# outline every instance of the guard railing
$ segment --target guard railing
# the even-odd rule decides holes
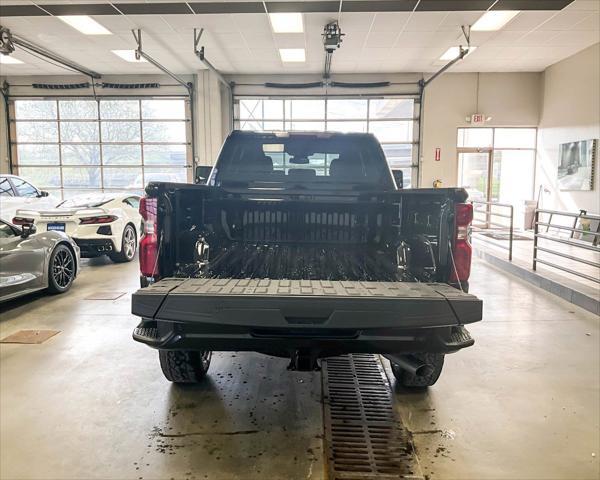
[[[508,259],[512,262],[513,252],[514,220],[514,209],[513,205],[504,203],[480,201],[472,200],[474,216],[472,224],[473,231],[477,232],[492,231],[503,231],[508,233],[508,246],[501,242],[493,242],[494,245],[503,249],[508,250]]]
[[[600,264],[596,255],[588,255],[588,259],[583,257],[583,252],[594,252],[600,255],[600,215],[589,214],[583,210],[578,213],[541,209],[536,209],[535,213],[534,230],[533,271],[537,270],[537,264],[542,264],[588,280],[600,284]],[[556,263],[550,260],[539,258],[539,252],[541,252],[592,267],[587,273],[574,268],[570,268]],[[582,228],[582,221],[591,226],[593,221],[595,224],[595,230]],[[590,242],[574,238],[577,235],[592,237]],[[566,245],[570,247],[567,252],[559,250],[558,245]],[[540,246],[538,240],[544,240],[550,242],[548,245]],[[596,274],[590,275],[591,271]]]

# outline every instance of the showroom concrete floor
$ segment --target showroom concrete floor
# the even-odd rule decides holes
[[[0,337],[25,329],[54,329],[62,332],[40,345],[0,345],[0,478],[97,479],[324,479],[320,373],[287,373],[285,360],[253,354],[215,354],[207,383],[197,387],[177,388],[165,382],[160,371],[156,352],[130,340],[136,320],[129,312],[129,294],[137,288],[137,264],[116,265],[104,260],[87,261],[72,291],[62,296],[33,295],[1,306]],[[419,459],[427,479],[597,479],[600,474],[600,391],[599,318],[479,261],[473,266],[472,291],[484,299],[484,322],[470,328],[477,341],[474,347],[447,358],[444,375],[430,391],[413,393],[396,390],[396,405],[406,426],[412,431]],[[109,292],[125,294],[115,300],[93,300],[85,298]]]

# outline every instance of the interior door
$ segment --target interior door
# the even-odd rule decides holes
[[[469,200],[484,201],[490,201],[492,195],[490,179],[491,161],[491,151],[475,151],[463,152],[459,151],[458,156],[459,173],[458,178],[458,185],[466,189],[469,195]]]

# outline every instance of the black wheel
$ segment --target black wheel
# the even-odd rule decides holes
[[[76,265],[74,256],[71,250],[66,245],[58,245],[50,255],[48,271],[48,291],[52,293],[63,293],[69,290],[75,277],[76,269]]]
[[[181,351],[159,350],[159,357],[161,368],[165,377],[170,381],[176,383],[196,383],[203,379],[206,375],[210,364],[212,353],[211,351]]]
[[[115,262],[120,263],[130,262],[134,258],[137,248],[137,238],[135,230],[132,225],[126,225],[122,235],[121,248],[121,252],[113,252],[109,255],[111,259]]]
[[[433,366],[432,374],[420,376],[415,375],[403,369],[398,365],[392,362],[390,362],[393,374],[397,380],[403,387],[410,388],[419,388],[428,387],[434,385],[440,376],[444,362],[444,353],[418,353],[413,355],[415,358]]]

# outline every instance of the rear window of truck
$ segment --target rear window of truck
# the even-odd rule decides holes
[[[226,143],[219,159],[215,173],[215,184],[220,185],[243,182],[252,183],[315,184],[352,184],[390,187],[391,183],[390,175],[384,155],[375,139],[368,136],[360,137],[343,137],[339,136],[323,137],[305,135],[293,136],[286,137],[233,137]]]

